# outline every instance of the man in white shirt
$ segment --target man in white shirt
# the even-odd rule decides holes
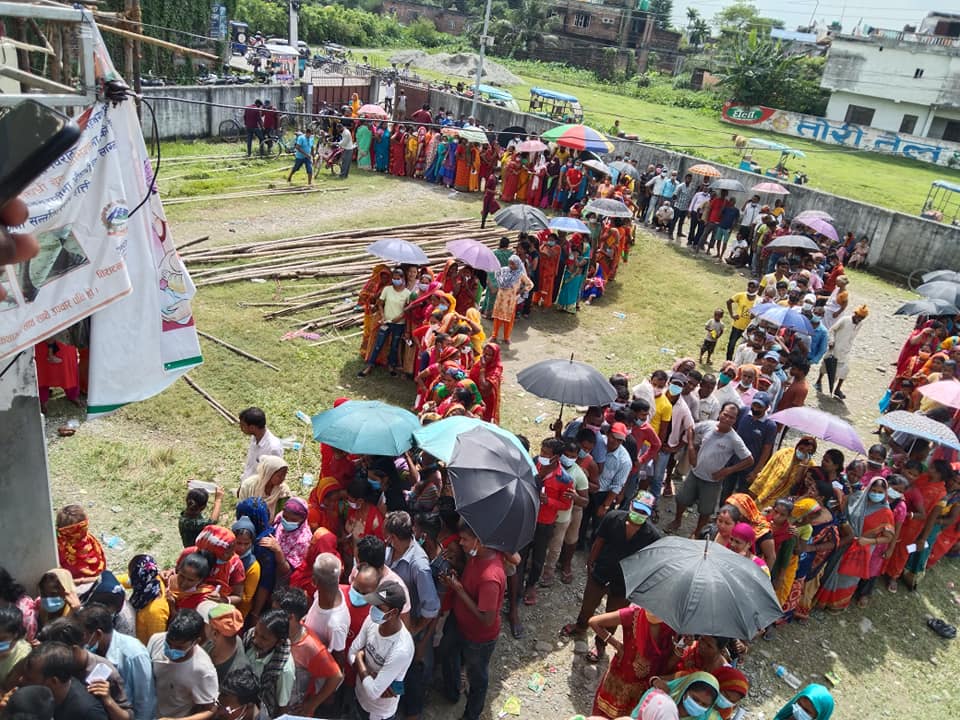
[[[146,645],[152,661],[157,695],[157,712],[160,718],[211,717],[215,711],[219,692],[218,678],[215,666],[207,654],[199,645],[204,633],[204,620],[196,610],[181,610],[174,616],[166,632],[154,634]]]
[[[689,206],[688,215],[690,219],[690,228],[687,240],[687,246],[693,246],[697,244],[701,230],[705,224],[700,217],[700,211],[702,207],[710,198],[710,193],[702,184],[698,191],[694,194]]]
[[[740,218],[740,230],[745,236],[748,241],[752,239],[753,230],[760,217],[760,195],[754,195],[750,200],[744,203]]]
[[[651,193],[650,209],[648,218],[646,220],[648,225],[651,223],[656,212],[663,202],[663,187],[667,180],[666,173],[662,170],[646,183],[646,187],[650,189]]]
[[[375,592],[363,596],[370,607],[370,612],[349,649],[348,659],[356,672],[355,698],[362,711],[361,716],[373,720],[386,720],[396,715],[403,690],[403,679],[413,659],[415,650],[413,639],[400,617],[405,595],[397,582],[383,582]]]
[[[304,625],[322,641],[341,667],[344,667],[346,658],[346,641],[350,627],[350,613],[339,587],[339,580],[342,568],[339,558],[331,553],[321,553],[314,562],[312,577],[317,590],[311,607],[304,621]]]
[[[695,422],[702,422],[706,420],[715,420],[719,417],[720,403],[714,393],[717,383],[717,378],[712,374],[705,374],[701,380],[698,391],[699,400],[698,409],[698,413],[695,417]]]
[[[845,395],[840,388],[849,372],[849,360],[855,338],[863,321],[869,313],[867,305],[861,305],[849,316],[841,317],[829,330],[828,351],[823,359],[819,376],[815,386],[818,392],[821,392],[823,374],[827,372],[830,366],[834,367],[837,380],[835,387],[831,387],[834,398],[841,401],[845,399]]]
[[[344,180],[348,177],[353,157],[355,146],[352,134],[346,124],[341,124],[340,129],[340,134],[339,145],[343,152],[341,159],[341,169],[339,177]]]
[[[283,447],[281,441],[272,434],[266,426],[266,416],[262,409],[255,407],[250,407],[239,413],[239,425],[242,433],[251,436],[246,461],[241,480],[256,474],[260,458],[265,455],[272,455],[283,458]]]

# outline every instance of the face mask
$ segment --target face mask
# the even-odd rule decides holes
[[[438,304],[437,307],[438,310],[446,312],[445,311],[447,310],[449,306],[445,304]]]
[[[766,412],[765,408],[756,409],[751,406],[751,414],[756,418],[762,418]]]
[[[720,373],[718,377],[718,386],[723,387],[727,385],[732,381],[732,377],[724,373]]]
[[[578,458],[582,459],[587,458],[588,454],[585,450],[581,449],[579,450],[578,451]]]
[[[683,698],[683,707],[685,712],[689,717],[698,718],[710,709],[700,704],[690,696],[688,695]]]
[[[214,561],[216,565],[219,566],[225,565],[228,561],[226,560],[222,560],[218,559]]]
[[[302,521],[299,522],[289,521],[285,519],[281,519],[281,524],[283,528],[286,532],[292,532],[298,529],[302,525]]]
[[[425,283],[418,283],[417,285],[417,289],[421,291],[425,291],[429,289],[429,284]]]
[[[798,703],[794,703],[791,708],[794,720],[813,720],[810,714]]]
[[[869,492],[868,495],[869,500],[874,503],[879,503],[883,502],[886,498],[886,493],[882,492]]]
[[[380,607],[372,606],[370,608],[369,617],[372,622],[378,625],[384,622],[385,616],[384,612],[378,608]]]
[[[634,524],[639,526],[644,524],[647,520],[647,516],[645,514],[636,512],[629,512],[628,517],[629,521]]]
[[[163,653],[170,661],[178,661],[183,659],[186,655],[188,651],[171,648],[165,641]]]
[[[538,462],[541,466],[545,466],[549,464],[552,460],[552,458],[546,457],[541,455],[537,457]]]
[[[360,507],[359,503],[348,501],[348,504],[347,502],[349,508],[355,510],[359,508]]]
[[[62,597],[58,597],[42,597],[41,602],[42,608],[49,613],[54,613],[60,611],[65,605],[65,601]]]
[[[887,497],[892,500],[897,500],[902,498],[903,494],[893,488],[889,488],[887,491]]]
[[[670,394],[675,396],[680,395],[683,389],[683,386],[676,384],[670,384],[668,387],[668,391]]]
[[[400,287],[404,285],[404,281],[401,279],[393,279],[392,282],[393,286],[398,287]]]
[[[355,607],[359,607],[366,606],[367,602],[364,598],[362,594],[358,592],[355,588],[351,586],[348,592],[351,604]]]
[[[722,694],[719,694],[715,703],[715,706],[720,709],[728,709],[733,708],[735,704],[731,702]]]
[[[239,556],[242,560],[247,560],[253,556],[253,550],[252,548],[247,551]]]
[[[381,490],[381,483],[378,481],[368,478],[368,482],[371,487],[376,490]]]
[[[0,653],[5,653],[9,651],[13,644],[13,641],[4,641],[0,643]]]
[[[560,461],[561,465],[565,468],[571,468],[575,463],[575,459],[565,456],[561,456]]]
[[[799,450],[795,450],[795,456],[797,460],[804,461],[809,460],[811,456],[810,454]]]
[[[479,548],[475,547],[467,551],[468,555],[471,557],[476,557],[478,553],[478,549]]]
[[[427,536],[421,536],[416,539],[419,546],[420,545],[421,547],[425,545],[426,537]]]

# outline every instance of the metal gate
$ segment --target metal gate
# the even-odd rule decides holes
[[[318,114],[323,103],[337,107],[350,104],[351,96],[356,92],[360,98],[362,103],[369,102],[370,87],[371,83],[370,78],[363,78],[343,76],[314,76],[312,84],[312,112]]]

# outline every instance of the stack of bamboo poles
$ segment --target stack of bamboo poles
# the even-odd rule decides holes
[[[293,317],[291,325],[305,331],[331,331],[335,334],[317,344],[343,339],[339,331],[362,323],[362,314],[356,307],[356,296],[376,265],[385,262],[367,253],[366,246],[382,238],[400,238],[414,242],[423,249],[436,272],[450,256],[444,245],[451,240],[468,237],[494,248],[505,231],[494,226],[481,230],[478,221],[471,219],[452,219],[397,226],[333,232],[185,251],[180,253],[198,287],[254,280],[274,280],[280,288],[280,281],[312,278],[332,281],[316,290],[263,303],[243,303],[244,307],[271,307],[262,316],[267,320],[296,316],[307,311],[325,310],[324,314],[305,319]]]

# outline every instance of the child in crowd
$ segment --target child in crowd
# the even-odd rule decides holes
[[[209,496],[208,490],[198,487],[189,489],[186,498],[186,508],[181,513],[178,524],[181,540],[184,548],[196,545],[197,535],[208,525],[216,524],[219,520],[224,489],[217,485],[213,510],[209,518],[203,518],[203,512],[208,504]]]
[[[705,327],[706,335],[700,348],[699,363],[703,365],[703,356],[706,355],[706,364],[710,364],[712,355],[715,349],[718,340],[724,331],[724,326],[723,321],[724,311],[721,307],[714,310],[712,319],[707,321]]]

